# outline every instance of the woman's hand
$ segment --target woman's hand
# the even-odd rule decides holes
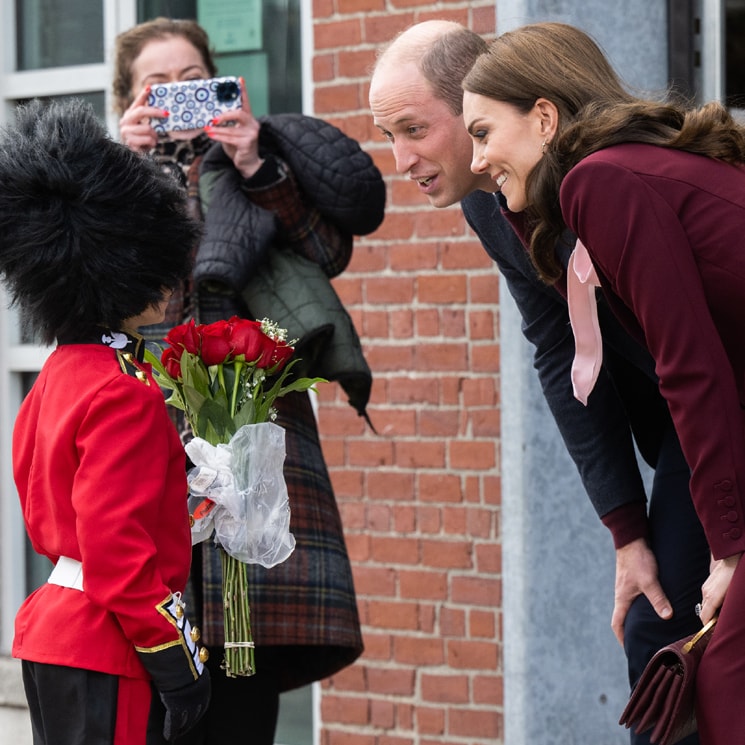
[[[144,153],[148,152],[157,144],[157,134],[150,123],[151,118],[156,117],[161,118],[168,114],[161,109],[146,105],[147,98],[150,91],[150,86],[146,86],[134,100],[130,107],[123,114],[119,122],[120,140],[127,147],[135,152]]]
[[[699,616],[702,624],[706,624],[718,613],[742,554],[736,554],[720,560],[712,561],[710,574],[702,587],[702,602]]]
[[[246,90],[245,81],[241,77],[242,101],[241,109],[224,113],[213,121],[212,126],[205,127],[205,131],[212,140],[221,143],[225,152],[243,178],[249,178],[255,174],[264,161],[259,156],[258,142],[260,125],[252,113]]]

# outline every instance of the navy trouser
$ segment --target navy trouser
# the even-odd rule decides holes
[[[645,596],[639,596],[632,605],[626,618],[624,632],[624,645],[628,661],[629,680],[633,687],[652,655],[665,645],[700,630],[701,624],[694,611],[695,605],[701,601],[701,587],[709,573],[710,552],[704,533],[693,506],[689,489],[690,470],[682,454],[676,435],[671,428],[664,438],[655,472],[649,506],[650,540],[658,565],[660,583],[672,605],[673,617],[669,620],[662,620],[655,612]],[[631,731],[631,745],[649,745],[649,732],[638,736]],[[681,745],[698,745],[699,739],[694,735],[681,741]]]

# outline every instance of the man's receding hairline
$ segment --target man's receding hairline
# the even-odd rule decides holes
[[[433,42],[450,33],[465,29],[462,25],[454,21],[440,20],[435,19],[418,23],[403,30],[386,46],[382,48],[375,64],[376,71],[379,67],[414,62],[419,68],[422,57]]]

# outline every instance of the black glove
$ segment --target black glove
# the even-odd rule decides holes
[[[183,605],[178,594],[170,597],[157,608],[158,612],[170,615],[178,632],[178,639],[150,648],[136,647],[139,658],[148,672],[166,710],[164,723],[163,734],[167,741],[172,741],[194,727],[205,713],[209,703],[211,691],[210,675],[203,663],[198,645],[199,631],[191,627],[183,612]]]
[[[184,687],[173,691],[159,691],[160,698],[166,709],[163,731],[164,738],[170,742],[184,734],[193,728],[206,712],[210,700],[211,686],[209,671],[206,667],[198,679]]]

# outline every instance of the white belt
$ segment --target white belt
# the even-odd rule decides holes
[[[83,592],[83,578],[82,563],[69,557],[61,556],[51,573],[47,581],[52,584],[78,590]]]

